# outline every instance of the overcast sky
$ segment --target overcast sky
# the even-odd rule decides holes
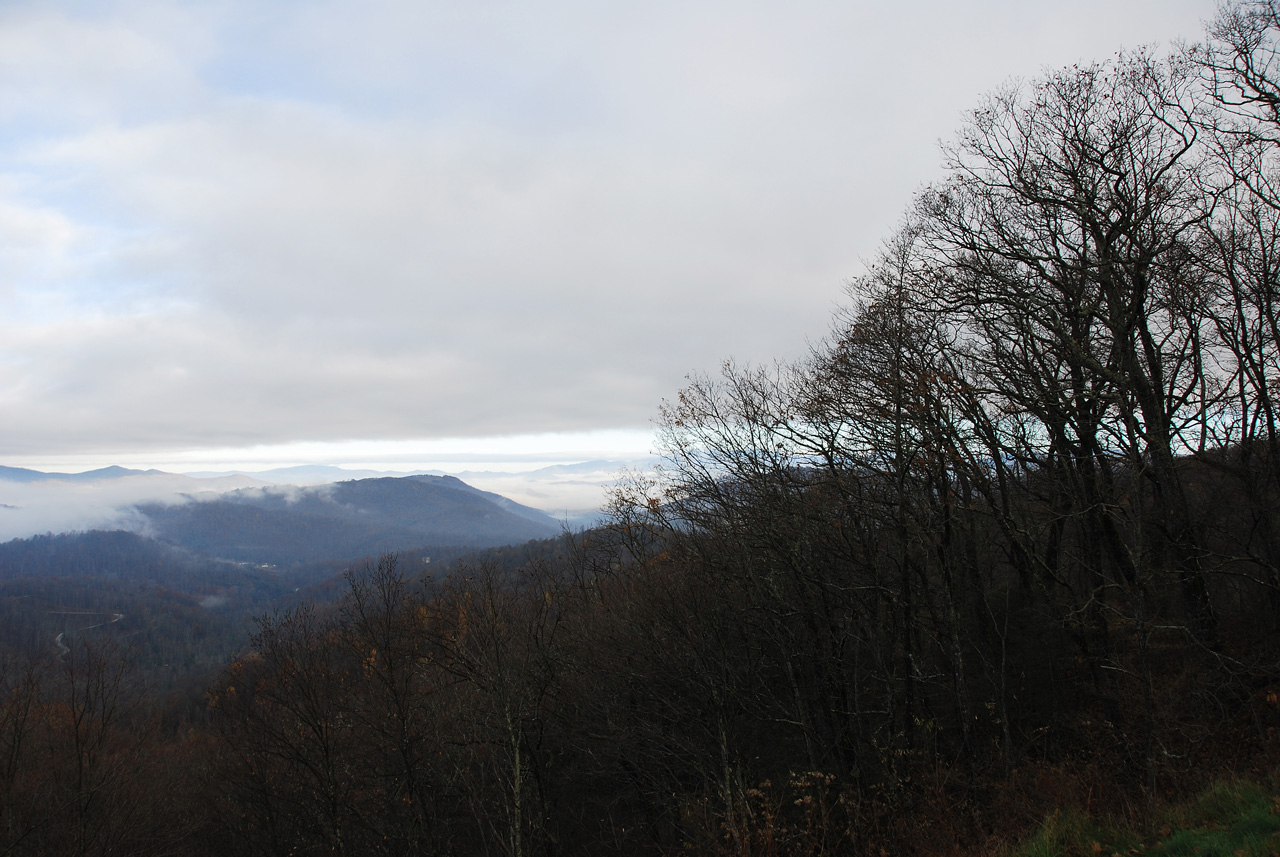
[[[692,370],[713,370],[726,356],[749,362],[795,357],[824,333],[845,284],[893,227],[916,188],[940,175],[938,147],[982,94],[1012,77],[1033,78],[1046,68],[1107,57],[1120,48],[1198,38],[1212,0],[1079,0],[1051,2],[648,0],[644,2],[360,0],[223,0],[219,2],[6,2],[0,5],[0,464],[74,470],[111,463],[206,470],[219,465],[326,463],[425,465],[473,450],[548,458],[646,451],[649,420]]]

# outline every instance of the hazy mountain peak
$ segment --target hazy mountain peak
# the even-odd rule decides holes
[[[180,504],[146,503],[137,507],[157,537],[212,557],[288,566],[297,562],[374,554],[429,545],[483,547],[514,543],[556,535],[561,527],[544,513],[477,489],[453,477],[416,476],[357,479],[316,486],[283,488],[274,486],[237,491]]]

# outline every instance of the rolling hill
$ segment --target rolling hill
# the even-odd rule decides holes
[[[560,531],[557,522],[545,514],[446,476],[412,476],[355,480],[317,487],[284,489],[254,488],[176,504],[152,503],[138,506],[156,538],[211,557],[286,567],[315,560],[366,555],[426,545],[488,547],[548,537]]]

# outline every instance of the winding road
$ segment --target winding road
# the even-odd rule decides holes
[[[123,619],[125,614],[99,611],[48,611],[53,615],[111,616],[110,620],[75,629],[77,631],[88,630],[117,622]],[[64,656],[70,652],[69,647],[63,643],[63,638],[66,632],[58,634],[55,639],[55,643],[59,650],[59,657]]]

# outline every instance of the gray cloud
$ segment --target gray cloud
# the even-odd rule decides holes
[[[470,436],[646,425],[660,397],[673,395],[686,371],[711,367],[728,354],[751,361],[795,355],[823,332],[843,284],[895,222],[914,188],[937,173],[937,144],[982,92],[1006,78],[1148,42],[1195,35],[1212,2],[952,3],[672,3],[668,4],[339,2],[296,4],[120,2],[96,5],[14,4],[0,14],[0,114],[10,129],[0,154],[0,455],[138,451],[310,440]]]

